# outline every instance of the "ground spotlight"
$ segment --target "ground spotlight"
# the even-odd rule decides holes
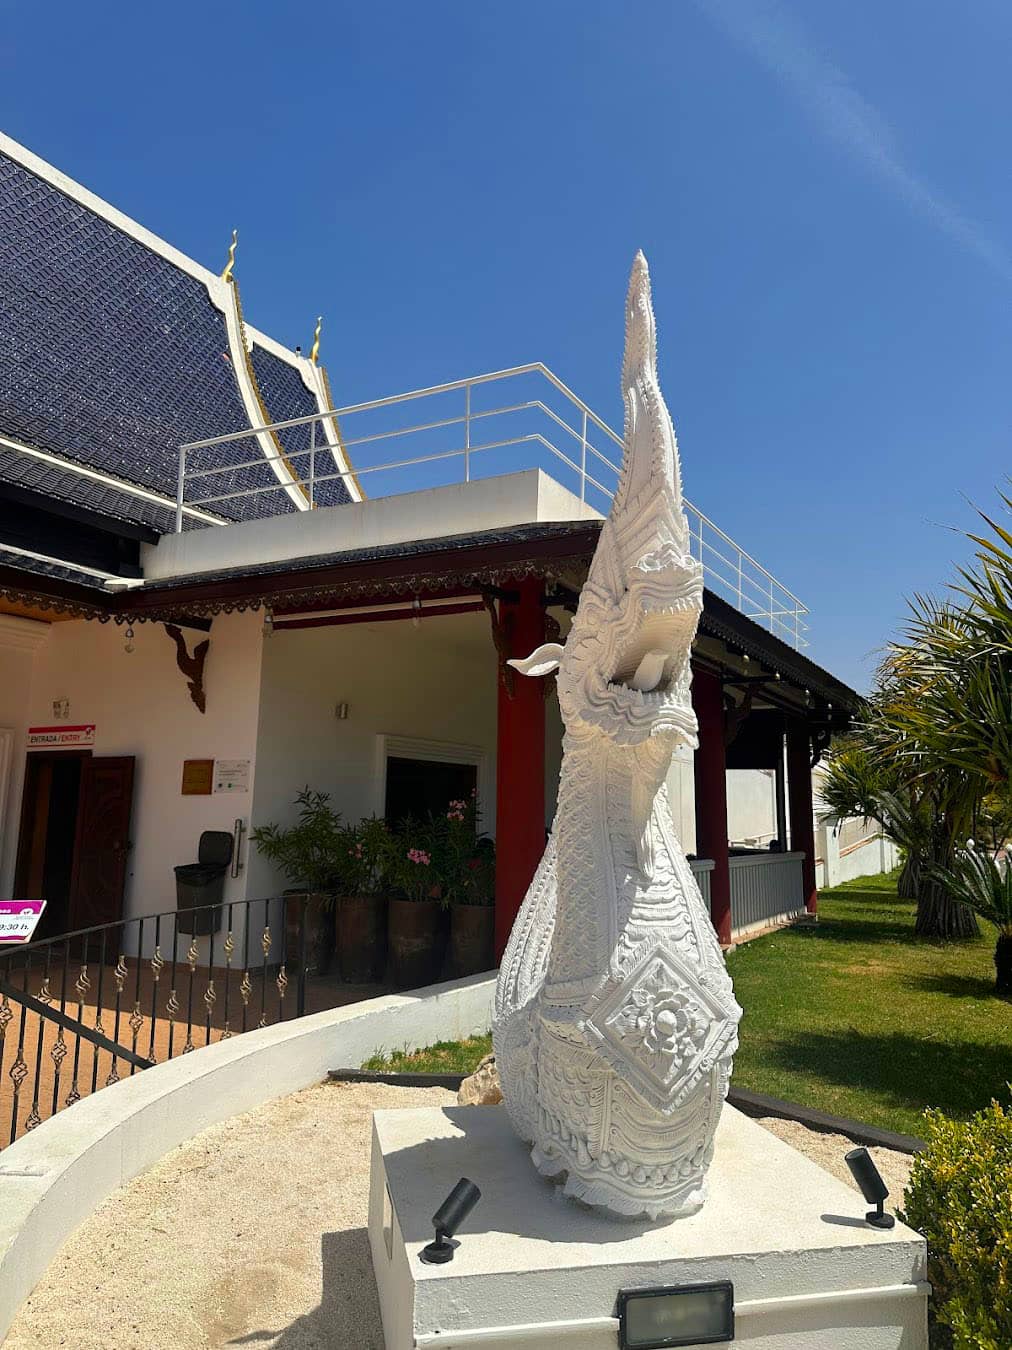
[[[458,1243],[451,1240],[454,1234],[482,1197],[479,1188],[466,1178],[461,1178],[432,1218],[436,1236],[435,1241],[427,1245],[421,1252],[422,1261],[432,1264],[439,1264],[451,1261]]]
[[[879,1171],[866,1147],[859,1147],[849,1151],[844,1157],[853,1177],[867,1202],[876,1205],[876,1209],[866,1214],[866,1222],[872,1226],[884,1229],[892,1228],[896,1222],[893,1216],[884,1212],[883,1203],[889,1192]]]

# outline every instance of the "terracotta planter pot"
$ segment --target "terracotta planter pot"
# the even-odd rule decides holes
[[[388,942],[391,978],[397,988],[415,988],[435,982],[439,976],[445,950],[445,929],[440,903],[435,900],[414,901],[399,899],[390,899],[388,909]]]
[[[286,961],[290,974],[298,968],[301,953],[300,920],[305,912],[305,951],[306,973],[310,975],[325,975],[329,969],[334,949],[334,908],[324,906],[329,897],[319,893],[285,892]]]
[[[450,961],[452,977],[457,978],[490,970],[494,968],[494,907],[462,904],[453,904],[450,911]]]
[[[353,984],[372,983],[381,980],[386,962],[386,944],[387,902],[385,897],[365,896],[340,896],[337,901],[336,918],[338,963],[342,979]]]

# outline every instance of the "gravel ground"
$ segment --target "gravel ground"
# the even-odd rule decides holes
[[[375,1109],[452,1104],[456,1095],[442,1090],[328,1083],[316,1086],[204,1131],[105,1201],[68,1242],[20,1312],[4,1344],[6,1350],[204,1350],[241,1346],[278,1350],[384,1350],[366,1231],[371,1112]],[[850,1179],[842,1156],[852,1144],[841,1136],[816,1134],[793,1122],[766,1119],[762,1123],[837,1176]],[[904,1155],[872,1150],[894,1196],[899,1198],[910,1161]]]
[[[834,1176],[850,1185],[854,1184],[844,1158],[845,1153],[855,1147],[854,1142],[842,1135],[814,1132],[797,1122],[772,1118],[762,1118],[759,1123],[814,1161]],[[912,1159],[910,1155],[873,1146],[869,1150],[890,1192],[889,1208],[900,1205],[903,1192],[908,1181]],[[858,1195],[856,1213],[860,1213],[863,1203]]]

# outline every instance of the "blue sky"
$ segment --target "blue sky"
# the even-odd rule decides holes
[[[208,266],[221,267],[232,226],[241,229],[237,271],[249,320],[287,343],[308,346],[317,312],[325,313],[323,354],[340,404],[540,359],[617,426],[625,276],[637,246],[650,258],[659,328],[661,381],[679,433],[688,495],[812,607],[812,657],[861,688],[912,591],[940,590],[968,549],[952,528],[973,524],[971,500],[991,508],[1009,465],[1012,266],[1011,87],[1012,9],[998,0],[870,3],[866,0],[512,0],[506,3],[224,4],[24,6],[0,0],[0,127]]]

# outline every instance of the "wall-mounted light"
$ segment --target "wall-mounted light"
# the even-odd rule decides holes
[[[435,1231],[435,1240],[424,1247],[420,1255],[422,1261],[429,1264],[440,1264],[452,1261],[458,1243],[452,1240],[454,1234],[482,1197],[479,1188],[466,1178],[461,1178],[434,1215],[432,1221]]]
[[[265,609],[263,627],[264,636],[268,637],[272,636],[274,629],[273,611],[269,607]]]
[[[340,702],[336,704],[335,713],[337,720],[347,720],[349,715],[349,704],[346,702]]]
[[[871,1226],[884,1229],[891,1229],[895,1223],[894,1216],[884,1212],[883,1203],[890,1193],[873,1159],[865,1147],[858,1147],[845,1154],[845,1160],[867,1203],[876,1205],[876,1209],[866,1214],[866,1222]]]
[[[416,629],[420,627],[420,623],[422,611],[422,605],[420,600],[417,596],[413,599],[412,606],[412,619],[411,617],[412,626]]]

